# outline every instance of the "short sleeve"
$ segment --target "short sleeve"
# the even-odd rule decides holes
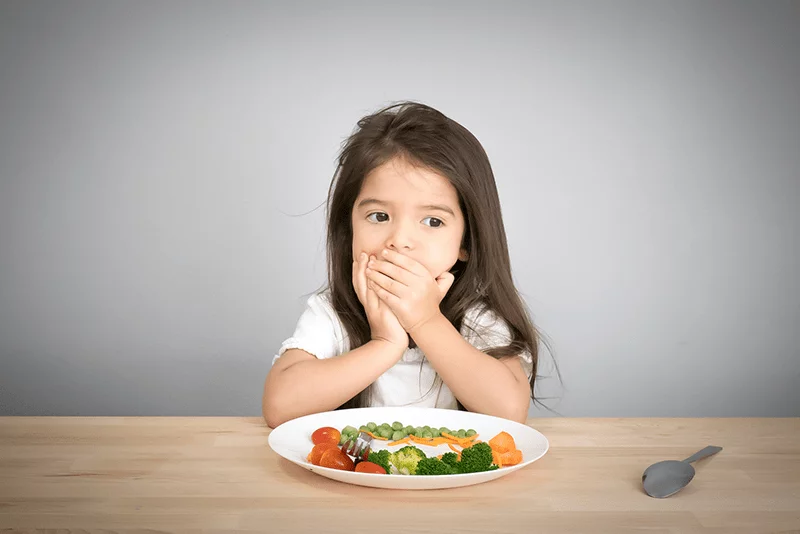
[[[342,333],[343,327],[331,305],[327,293],[320,293],[312,296],[307,300],[306,307],[298,321],[294,332],[292,336],[283,341],[277,354],[273,359],[273,365],[282,354],[290,349],[301,349],[313,355],[319,359],[331,358],[342,353],[343,337]]]
[[[484,351],[494,348],[507,346],[511,343],[512,339],[510,330],[505,320],[500,317],[494,312],[488,309],[473,308],[465,314],[461,332],[466,341],[479,350]],[[518,355],[523,368],[529,380],[533,372],[532,356],[527,350]]]

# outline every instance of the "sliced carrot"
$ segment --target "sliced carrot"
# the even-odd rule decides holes
[[[493,463],[499,467],[503,466],[502,458],[500,457],[500,453],[499,453],[492,449],[492,453]]]
[[[401,444],[406,443],[410,440],[410,436],[407,436],[407,437],[388,443],[387,446],[392,446]]]
[[[478,433],[470,437],[460,438],[444,432],[441,435],[446,438],[462,446],[462,447],[466,447],[474,443],[474,440],[478,437]]]
[[[455,445],[451,443],[448,443],[449,448],[453,451],[459,454],[460,454],[461,451],[455,447]]]
[[[506,432],[502,431],[496,435],[496,436],[489,440],[489,444],[492,449],[500,453],[505,453],[511,451],[516,450],[516,446],[513,437]]]
[[[517,449],[504,453],[497,453],[503,466],[509,466],[516,465],[522,462],[522,452],[523,451]]]
[[[385,438],[381,436],[371,433],[373,432],[367,431],[362,431],[364,432],[375,439],[384,440],[388,440],[388,438]]]

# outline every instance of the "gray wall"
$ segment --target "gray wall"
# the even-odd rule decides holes
[[[394,100],[415,99],[431,104],[462,123],[483,142],[496,171],[516,280],[553,347],[564,380],[545,379],[540,392],[559,413],[571,416],[800,416],[800,254],[798,250],[800,179],[800,8],[798,2],[583,2],[387,3],[169,2],[3,1],[0,8],[0,414],[259,414],[262,383],[278,345],[291,333],[308,294],[324,282],[323,202],[339,146],[360,116]]]

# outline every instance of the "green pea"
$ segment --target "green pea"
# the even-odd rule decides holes
[[[431,431],[429,430],[424,430],[421,437],[426,438],[431,438],[433,437]]]
[[[440,433],[439,429],[434,428],[430,431],[433,437],[436,438],[440,437]]]
[[[459,429],[456,435],[456,436],[460,438],[465,438],[466,436],[466,431],[463,429]]]
[[[466,431],[466,437],[471,437],[477,434],[477,433],[474,429],[470,429]]]
[[[392,429],[396,431],[401,430],[403,427],[402,423],[395,421],[392,425]]]
[[[400,440],[406,437],[402,431],[400,430],[395,430],[392,435],[391,439],[394,441]]]
[[[370,422],[366,425],[369,430],[369,431],[374,432],[377,428],[377,427],[376,423],[372,422]]]

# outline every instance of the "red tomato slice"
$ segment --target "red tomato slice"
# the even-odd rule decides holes
[[[335,469],[350,471],[354,471],[354,462],[349,456],[337,448],[331,448],[323,452],[319,464],[320,466]]]
[[[329,442],[325,442],[314,446],[308,456],[307,459],[311,464],[316,465],[320,465],[320,461],[323,453],[330,449],[338,449],[337,445]]]
[[[311,438],[314,445],[317,445],[321,443],[331,443],[338,445],[342,435],[338,429],[331,427],[323,427],[313,431]]]
[[[366,461],[362,461],[355,465],[355,472],[371,473],[380,474],[387,474],[386,470],[379,465],[372,462]]]

